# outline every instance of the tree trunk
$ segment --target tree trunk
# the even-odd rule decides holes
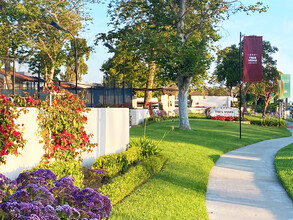
[[[50,69],[47,67],[45,67],[45,72],[44,70],[45,74],[45,81],[47,85],[48,83],[48,85],[52,83],[53,81],[53,80],[55,69],[54,65],[53,67],[50,68]],[[47,87],[46,85],[45,87]]]
[[[191,130],[190,126],[188,116],[187,96],[189,87],[192,79],[192,77],[188,76],[180,76],[180,74],[177,78],[179,91],[178,92],[178,97],[179,117],[179,127],[180,129]],[[182,44],[185,44],[186,40],[184,33],[184,29],[185,25],[184,22],[184,18],[186,15],[186,0],[180,0],[179,20],[177,24],[177,35],[180,40],[181,40]]]
[[[247,83],[246,88],[244,88],[243,82],[242,84],[242,96],[243,110],[243,114],[247,114],[248,113],[247,110],[247,106],[246,95],[251,84],[252,83]]]
[[[182,129],[188,130],[192,129],[190,127],[188,116],[187,96],[189,87],[192,79],[192,77],[187,77],[179,76],[178,79],[178,85],[179,93],[178,91],[179,111],[179,128]]]
[[[154,61],[152,63],[151,61],[150,69],[147,82],[146,89],[147,89],[151,89],[153,88],[153,84],[156,70],[156,65]],[[151,103],[152,95],[152,91],[148,91],[146,90],[145,93],[144,99],[144,103],[143,108],[148,108],[148,104]]]
[[[263,112],[262,117],[265,117],[267,108],[270,101],[270,93],[269,96],[265,96],[265,100]]]
[[[5,60],[5,75],[6,85],[9,90],[12,90],[13,88],[13,84],[11,75],[11,71],[10,60],[6,59],[8,60]]]

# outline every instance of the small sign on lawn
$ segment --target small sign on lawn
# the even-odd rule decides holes
[[[210,117],[224,116],[225,117],[238,117],[239,112],[237,111],[240,111],[236,108],[223,107],[221,108],[210,108]]]

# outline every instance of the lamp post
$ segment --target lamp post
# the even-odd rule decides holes
[[[74,38],[74,36],[69,30],[65,29],[57,23],[54,21],[53,21],[49,24],[51,25],[57,29],[60,30],[62,30],[70,34],[74,40],[75,46],[75,51],[74,49],[75,55],[75,72],[74,70],[76,79],[75,86],[75,92],[77,95],[77,89],[78,81],[77,76],[78,78],[77,65],[77,40],[75,36]]]
[[[124,106],[125,100],[125,59],[123,56],[123,79],[122,84],[123,104]],[[111,45],[107,43],[104,43],[104,47],[105,46],[111,51],[115,52],[116,49]]]

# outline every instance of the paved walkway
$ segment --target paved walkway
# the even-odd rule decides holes
[[[279,182],[274,169],[274,157],[277,151],[293,142],[293,136],[289,137],[264,141],[235,150],[223,155],[216,163],[212,169],[210,174],[206,198],[206,206],[210,220],[293,220],[293,203]],[[293,133],[293,129],[289,130]]]

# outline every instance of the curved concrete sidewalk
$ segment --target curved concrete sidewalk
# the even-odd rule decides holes
[[[293,220],[293,203],[286,193],[282,186],[279,182],[275,172],[273,161],[277,151],[293,142],[293,136],[289,137],[264,141],[235,150],[223,155],[216,163],[210,172],[206,200],[206,204],[207,210],[210,220],[269,220],[273,219],[278,220]],[[289,130],[293,133],[292,129]]]

